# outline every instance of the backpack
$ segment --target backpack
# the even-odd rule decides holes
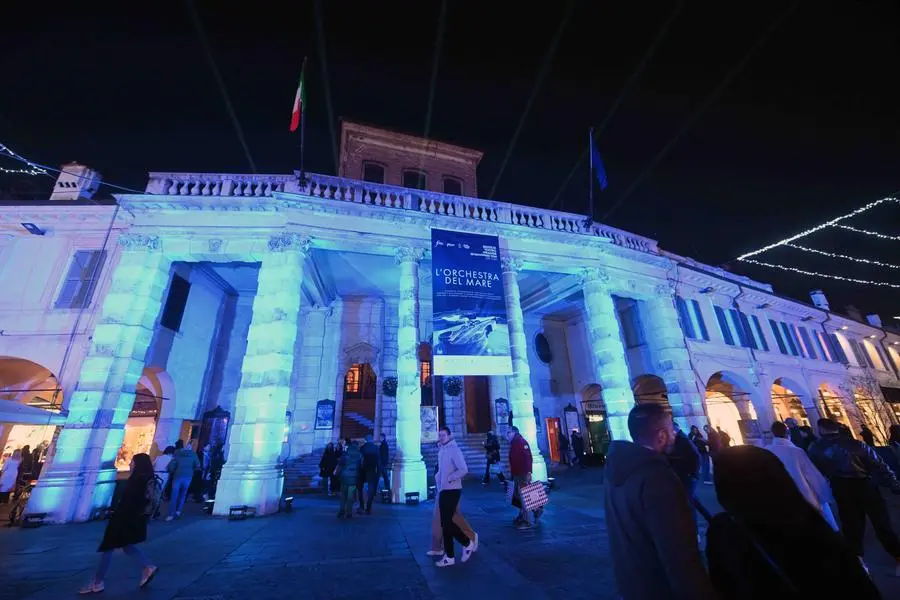
[[[147,482],[144,495],[146,500],[145,508],[142,514],[151,516],[155,515],[161,503],[163,490],[162,481],[160,477],[154,474]]]

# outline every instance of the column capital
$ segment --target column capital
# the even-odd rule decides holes
[[[610,282],[611,278],[608,272],[604,269],[595,267],[582,268],[579,274],[582,284],[593,282],[606,283]]]
[[[283,232],[269,237],[268,246],[269,252],[284,252],[291,251],[298,252],[305,255],[308,254],[312,244],[311,237],[295,232]]]
[[[521,259],[510,255],[501,256],[501,270],[505,273],[516,273],[522,270],[523,266]]]
[[[124,233],[118,237],[118,243],[126,251],[131,251],[136,252],[143,251],[150,252],[159,250],[161,247],[161,242],[160,237],[138,233]]]
[[[411,263],[419,263],[424,257],[425,252],[423,249],[409,246],[405,246],[403,247],[399,247],[395,252],[394,259],[396,264]]]

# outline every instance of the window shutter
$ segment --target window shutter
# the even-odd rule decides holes
[[[683,332],[686,337],[690,339],[697,339],[694,329],[693,324],[687,309],[685,301],[679,296],[675,296],[676,307]]]

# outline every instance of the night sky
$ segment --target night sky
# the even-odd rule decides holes
[[[0,140],[35,161],[55,166],[73,159],[96,168],[115,184],[143,188],[148,171],[248,172],[252,170],[205,51],[205,38],[258,172],[283,173],[298,167],[298,138],[287,130],[302,58],[308,55],[307,170],[335,173],[332,137],[341,116],[480,149],[486,153],[479,171],[479,195],[533,206],[548,206],[587,144],[588,128],[608,121],[599,138],[610,186],[595,196],[595,217],[611,225],[658,239],[662,247],[717,265],[900,189],[900,9],[895,1],[800,2],[764,40],[763,36],[793,4],[785,0],[752,2],[591,1],[540,3],[447,1],[430,124],[426,122],[442,2],[356,2],[330,0],[318,14],[313,2],[224,4],[210,1],[193,4],[202,34],[187,2],[52,3],[18,2],[1,10],[0,31],[3,41]],[[808,301],[807,290],[824,287],[836,310],[849,303],[887,317],[900,314],[900,293],[732,264],[733,270],[774,284],[778,292]],[[864,268],[786,248],[760,258],[808,269],[900,283],[897,270]],[[898,244],[834,231],[803,240],[807,246],[896,262]],[[588,210],[587,164],[580,165],[556,207],[583,214]],[[560,38],[501,179],[496,179],[553,40],[568,13]],[[900,206],[882,206],[853,225],[898,235]],[[611,118],[610,110],[667,21],[670,27]],[[710,96],[729,74],[735,77],[719,96]],[[22,185],[9,176],[0,175],[2,189]],[[671,150],[648,172],[659,152],[672,142]],[[762,41],[744,69],[736,70],[746,55]]]

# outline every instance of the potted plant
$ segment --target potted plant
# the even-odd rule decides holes
[[[382,387],[382,391],[385,396],[390,397],[396,397],[397,391],[398,381],[397,377],[392,376],[388,376],[383,380]]]

